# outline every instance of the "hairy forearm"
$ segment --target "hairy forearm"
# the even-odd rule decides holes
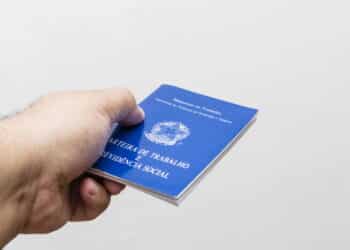
[[[26,138],[25,134],[28,132],[20,126],[26,126],[26,124],[21,124],[21,118],[16,118],[16,117],[0,121],[0,224],[0,249],[20,232],[26,222],[26,217],[31,209],[31,205],[35,199],[36,187],[36,176],[40,174],[39,172],[33,164],[33,160],[29,158],[30,152],[31,149],[27,148],[23,142]]]

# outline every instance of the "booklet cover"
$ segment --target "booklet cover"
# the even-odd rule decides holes
[[[140,104],[146,114],[146,119],[142,124],[132,127],[117,127],[109,141],[101,157],[90,171],[97,175],[129,185],[133,186],[172,203],[178,204],[193,186],[215,161],[235,140],[248,126],[255,118],[257,113],[256,109],[245,107],[199,94],[170,85],[162,85]]]

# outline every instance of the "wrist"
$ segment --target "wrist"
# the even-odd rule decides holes
[[[22,231],[25,224],[31,211],[33,202],[36,196],[39,177],[40,175],[40,165],[34,156],[33,152],[33,148],[28,147],[26,142],[28,131],[18,126],[29,126],[25,123],[22,123],[18,117],[0,121],[0,169],[1,173],[0,178],[0,218],[1,222],[0,233],[0,248]]]

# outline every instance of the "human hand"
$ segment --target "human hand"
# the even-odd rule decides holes
[[[13,170],[0,172],[1,186],[6,187],[7,194],[15,193],[17,198],[13,198],[18,208],[17,212],[20,216],[12,215],[9,210],[8,214],[20,220],[15,229],[16,233],[46,233],[56,230],[69,221],[81,221],[94,219],[105,210],[109,203],[111,195],[117,194],[123,189],[124,185],[105,180],[100,180],[84,175],[85,171],[98,159],[104,148],[116,122],[126,126],[141,123],[144,118],[144,113],[136,104],[134,97],[128,90],[116,88],[107,90],[53,93],[41,98],[22,113],[0,123],[0,127],[7,138],[7,147],[0,145],[0,150],[7,148],[8,152],[6,157],[11,159],[16,156],[16,160],[9,163]],[[3,173],[7,173],[12,176],[4,178]],[[4,163],[2,159],[6,155],[0,155],[0,162]],[[2,163],[0,169],[8,169]],[[3,185],[6,180],[9,185]],[[21,191],[17,190],[21,185]]]

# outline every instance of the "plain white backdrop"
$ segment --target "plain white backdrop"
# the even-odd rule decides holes
[[[350,249],[350,161],[349,156],[350,98],[350,28],[349,1],[301,0],[232,1],[214,0],[137,0],[117,1],[63,0],[59,1],[19,0],[1,0],[0,5],[0,113],[6,114],[29,103],[38,96],[53,90],[101,88],[117,85],[128,86],[140,100],[161,83],[170,83],[209,95],[261,109],[258,120],[245,135],[216,166],[184,203],[177,208],[130,188],[114,199],[108,211],[96,221],[69,225],[54,234],[18,237],[7,249],[85,249],[151,249],[155,250],[204,249],[276,250],[287,249]]]

